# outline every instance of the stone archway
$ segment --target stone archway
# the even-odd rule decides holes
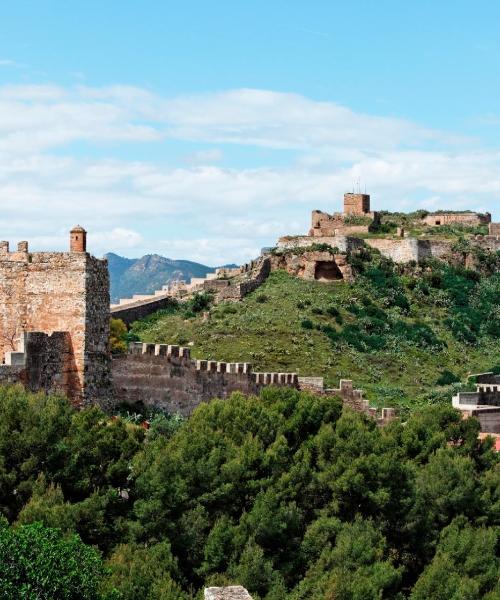
[[[320,281],[334,281],[343,279],[343,275],[336,263],[333,261],[317,261],[315,265],[314,275],[314,279]]]

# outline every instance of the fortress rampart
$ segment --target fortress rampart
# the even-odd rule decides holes
[[[430,226],[438,226],[456,224],[469,226],[488,225],[491,221],[491,215],[488,213],[480,213],[468,211],[463,212],[438,212],[429,214],[423,218],[424,223]]]
[[[175,345],[131,343],[127,354],[113,358],[112,363],[113,394],[114,402],[132,404],[141,401],[145,406],[158,408],[188,416],[200,403],[216,398],[227,398],[234,390],[249,394],[257,394],[265,385],[275,385],[298,388],[298,378],[296,373],[262,373],[254,372],[250,363],[230,363],[215,361],[190,359],[190,348]]]

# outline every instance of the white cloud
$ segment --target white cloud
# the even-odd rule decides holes
[[[60,146],[75,140],[153,141],[169,138],[182,140],[251,145],[274,148],[305,149],[336,146],[350,152],[354,150],[387,149],[419,143],[452,141],[453,137],[415,124],[407,120],[360,114],[333,102],[318,102],[296,94],[272,92],[265,90],[243,89],[203,95],[165,99],[139,88],[120,86],[97,88],[78,86],[71,88],[49,85],[7,85],[0,88],[0,151],[17,152],[34,151]]]
[[[154,251],[214,264],[250,259],[262,246],[272,244],[279,235],[307,232],[310,210],[316,208],[331,211],[340,209],[342,194],[359,179],[368,186],[375,209],[466,208],[500,211],[500,149],[482,149],[461,138],[425,128],[409,121],[361,114],[331,102],[317,102],[299,95],[244,89],[190,97],[162,98],[146,90],[124,86],[100,87],[0,86],[0,207],[2,211],[2,237],[29,238],[34,248],[67,248],[67,230],[78,221],[89,230],[89,244],[96,253],[114,251],[132,255]],[[130,144],[131,155],[135,144],[158,143],[168,138],[204,143],[202,148],[180,158],[178,166],[151,159],[138,161],[113,158],[93,159],[72,154],[69,142]],[[221,143],[295,149],[293,163],[247,168],[228,168],[223,164],[230,153],[217,147]]]

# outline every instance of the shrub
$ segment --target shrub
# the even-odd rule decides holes
[[[340,314],[337,308],[333,306],[330,306],[326,309],[326,313],[331,316],[334,317],[336,317],[340,315]]]
[[[303,319],[301,322],[301,327],[304,329],[312,330],[314,327],[314,326],[313,322],[309,319]]]
[[[443,370],[439,377],[438,377],[436,381],[436,385],[441,386],[446,386],[460,381],[460,378],[452,372],[448,370]]]

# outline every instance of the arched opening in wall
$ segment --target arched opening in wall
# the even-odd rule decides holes
[[[329,281],[342,280],[343,276],[337,264],[333,261],[318,261],[315,266],[315,271],[314,276],[315,280],[322,281]]]

